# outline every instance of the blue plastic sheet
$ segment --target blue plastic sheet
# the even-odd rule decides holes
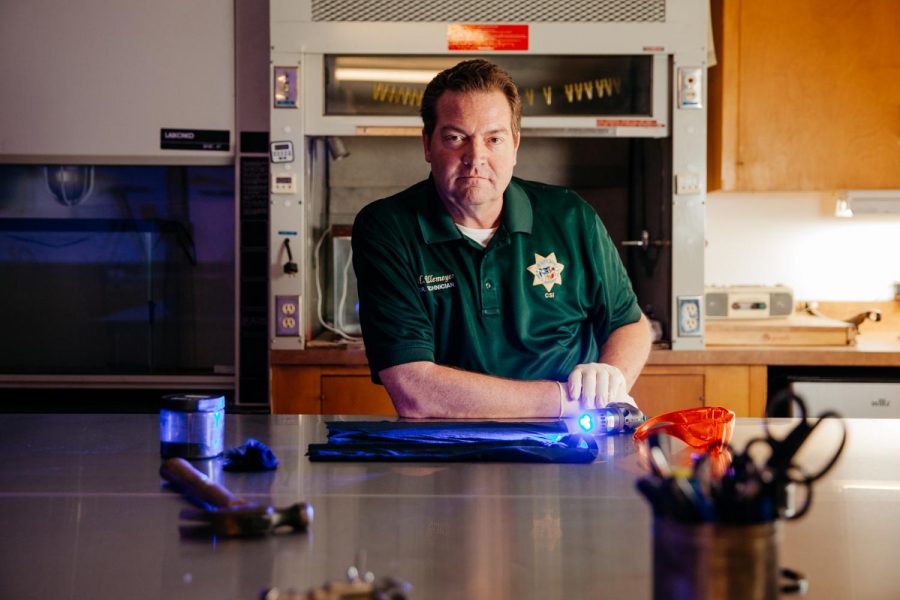
[[[392,461],[415,462],[518,462],[541,463],[591,463],[600,454],[596,441],[591,434],[571,434],[563,421],[547,422],[446,421],[436,422],[349,421],[343,422],[334,421],[325,423],[328,429],[328,442],[323,444],[309,444],[307,455],[311,461],[364,461],[373,462]]]

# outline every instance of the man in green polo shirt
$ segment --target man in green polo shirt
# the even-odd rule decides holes
[[[509,75],[488,61],[477,59],[463,62],[437,75],[426,88],[422,104],[424,153],[432,176],[397,195],[368,204],[357,216],[352,235],[354,269],[357,276],[362,331],[373,380],[384,384],[400,416],[454,418],[565,417],[615,401],[631,401],[628,393],[646,361],[651,343],[650,331],[614,245],[593,209],[571,190],[512,177],[520,139],[521,105],[517,89]]]

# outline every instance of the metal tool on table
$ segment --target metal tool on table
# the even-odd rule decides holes
[[[199,509],[184,509],[180,515],[182,519],[195,522],[194,527],[183,532],[194,534],[208,534],[228,536],[258,536],[285,529],[304,531],[311,525],[313,518],[313,507],[307,503],[297,503],[285,508],[278,508],[254,503],[236,496],[223,486],[211,481],[209,477],[198,471],[187,461],[181,458],[170,458],[163,462],[159,471],[162,478],[203,508]]]
[[[390,577],[384,577],[377,580],[356,578],[352,579],[348,576],[348,581],[331,581],[320,587],[303,592],[291,589],[285,590],[274,588],[264,590],[260,595],[259,600],[406,600],[409,596],[412,586],[406,582]]]
[[[360,550],[356,557],[356,563],[348,568],[345,580],[330,581],[322,586],[310,589],[306,592],[302,592],[292,589],[282,590],[275,588],[263,590],[259,596],[259,600],[407,600],[412,589],[412,585],[408,582],[391,576],[386,576],[376,579],[372,572],[365,569],[366,554],[364,550]]]

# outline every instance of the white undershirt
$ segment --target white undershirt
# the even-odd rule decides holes
[[[497,230],[497,227],[485,229],[467,227],[456,223],[456,226],[462,234],[471,239],[485,248],[486,248],[491,239]]]

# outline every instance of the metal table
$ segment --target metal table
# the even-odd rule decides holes
[[[200,468],[241,496],[281,506],[305,499],[315,506],[315,521],[311,533],[276,535],[258,539],[204,540],[180,538],[178,514],[187,502],[161,485],[157,415],[0,415],[0,598],[254,599],[267,587],[306,589],[343,576],[362,550],[367,554],[366,570],[411,581],[414,598],[648,598],[652,595],[651,512],[633,484],[642,471],[629,436],[602,438],[600,458],[591,465],[311,463],[304,456],[308,442],[324,440],[323,417],[227,415],[226,447],[238,446],[251,436],[268,443],[282,462],[276,472],[247,474],[224,473],[218,460],[199,462]],[[851,420],[848,447],[837,467],[817,485],[812,511],[800,521],[784,523],[781,563],[806,573],[812,598],[900,598],[900,535],[900,420]],[[739,420],[734,439],[738,442],[760,432],[759,420]]]

